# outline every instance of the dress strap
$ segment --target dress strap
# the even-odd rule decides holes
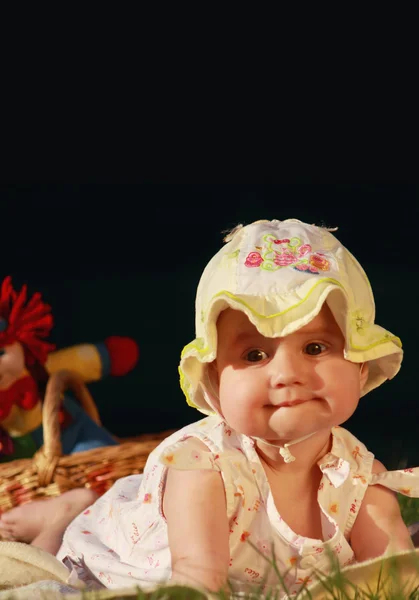
[[[411,497],[419,497],[419,467],[393,471],[387,471],[375,474],[371,474],[369,485],[381,485],[403,495]]]

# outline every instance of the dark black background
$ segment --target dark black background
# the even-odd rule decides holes
[[[27,282],[30,292],[39,291],[52,306],[55,319],[51,340],[60,347],[86,341],[95,342],[109,335],[130,335],[139,342],[141,357],[137,368],[123,379],[109,378],[90,385],[105,425],[116,435],[127,436],[181,426],[200,418],[201,414],[187,406],[179,386],[177,369],[181,348],[194,338],[194,301],[196,286],[205,264],[222,244],[222,232],[238,224],[264,218],[298,218],[307,222],[339,227],[336,235],[360,261],[369,276],[376,298],[378,323],[401,337],[406,352],[400,375],[365,397],[347,426],[367,444],[388,467],[407,462],[419,464],[417,371],[418,367],[418,226],[418,185],[400,183],[208,184],[177,184],[140,181],[110,182],[105,180],[86,184],[36,183],[0,185],[0,210],[2,245],[0,276],[12,275],[15,288]]]

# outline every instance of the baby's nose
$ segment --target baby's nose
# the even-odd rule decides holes
[[[271,362],[271,385],[274,387],[280,387],[282,386],[304,384],[306,377],[304,362],[302,357],[294,352],[285,349],[281,349]]]

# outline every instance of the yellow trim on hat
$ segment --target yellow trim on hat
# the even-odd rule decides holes
[[[324,278],[319,280],[299,302],[281,312],[275,313],[271,315],[263,315],[254,310],[248,303],[225,290],[217,293],[211,300],[211,305],[215,298],[222,296],[226,296],[238,303],[244,306],[258,318],[269,319],[281,316],[291,310],[294,309],[304,303],[316,287],[322,283],[331,283],[339,287],[344,290],[344,288],[340,282],[332,278]],[[394,335],[392,336],[388,335],[378,341],[365,346],[358,346],[353,343],[351,334],[349,337],[349,344],[352,349],[360,351],[367,351],[383,343],[389,342],[393,342],[402,349],[402,343],[399,337]],[[181,353],[181,360],[188,350],[193,348],[198,351],[199,354],[204,354],[209,350],[208,346],[203,347],[203,341],[198,343],[198,340],[203,340],[203,338],[197,338],[184,347]]]

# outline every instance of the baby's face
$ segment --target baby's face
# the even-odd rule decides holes
[[[217,322],[218,338],[217,358],[215,363],[221,411],[228,424],[240,433],[269,440],[289,441],[319,430],[341,424],[353,414],[359,401],[360,393],[368,375],[368,369],[344,359],[344,337],[326,303],[319,314],[308,324],[294,333],[282,338],[267,338],[260,334],[244,313],[229,308],[222,313]]]

